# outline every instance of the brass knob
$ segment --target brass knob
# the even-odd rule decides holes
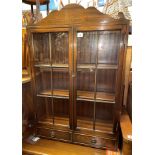
[[[97,140],[93,138],[91,141],[92,144],[96,144],[97,142]]]
[[[55,132],[53,131],[51,131],[51,138],[54,138],[55,136]]]

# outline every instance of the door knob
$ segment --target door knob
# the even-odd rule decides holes
[[[53,131],[51,131],[51,138],[54,138],[55,136],[55,132]]]
[[[76,75],[74,74],[72,74],[72,78],[76,77]]]

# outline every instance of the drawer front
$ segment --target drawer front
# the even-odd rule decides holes
[[[71,141],[71,133],[63,131],[53,130],[41,128],[37,128],[37,135],[43,137],[47,137],[48,138],[61,140],[66,141]]]
[[[76,143],[77,143],[93,147],[98,148],[110,148],[115,149],[116,145],[116,140],[106,139],[100,137],[96,137],[85,135],[78,134],[74,134],[73,137],[73,142]]]

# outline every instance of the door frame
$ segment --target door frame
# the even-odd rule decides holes
[[[125,36],[124,36],[126,33],[126,25],[91,25],[83,26],[77,25],[79,26],[74,26],[74,57],[73,62],[74,60],[73,71],[74,77],[73,84],[74,86],[73,91],[74,95],[73,102],[74,103],[73,108],[73,122],[74,130],[76,130],[77,126],[77,118],[76,111],[77,87],[77,81],[76,83],[77,77],[77,32],[80,31],[102,31],[106,30],[107,31],[114,30],[118,30],[121,32],[120,45],[118,55],[118,69],[116,75],[116,83],[115,100],[114,114],[113,125],[113,132],[115,132],[116,131],[117,123],[119,120],[121,112],[121,102],[120,104],[121,98],[122,85],[121,83],[123,79],[123,61],[125,53]]]
[[[72,78],[73,72],[73,27],[57,27],[45,28],[41,27],[43,28],[34,28],[28,29],[30,35],[32,39],[30,40],[30,44],[31,62],[31,68],[32,78],[33,92],[33,98],[36,111],[35,112],[35,120],[38,121],[37,112],[37,103],[36,86],[36,81],[34,65],[35,61],[34,60],[34,54],[33,37],[33,33],[44,33],[61,32],[68,32],[69,36],[69,49],[68,54],[69,62],[69,85],[70,83],[69,90],[69,127],[72,131],[73,127],[73,82]],[[51,48],[50,50],[50,56],[51,54]],[[52,62],[51,59],[50,57],[50,62]],[[53,97],[50,98],[53,100]],[[50,43],[49,41],[49,45],[50,47]]]

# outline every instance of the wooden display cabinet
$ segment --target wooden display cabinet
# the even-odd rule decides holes
[[[128,31],[128,21],[120,16],[120,19],[116,20],[107,15],[101,13],[93,7],[85,9],[81,6],[76,4],[69,4],[59,11],[52,11],[47,17],[36,24],[28,26],[31,57],[31,66],[33,83],[34,99],[36,114],[36,135],[46,138],[52,139],[99,148],[117,149],[118,137],[118,124],[120,120],[122,96],[123,90],[122,84],[123,78],[123,65],[127,41]]]

